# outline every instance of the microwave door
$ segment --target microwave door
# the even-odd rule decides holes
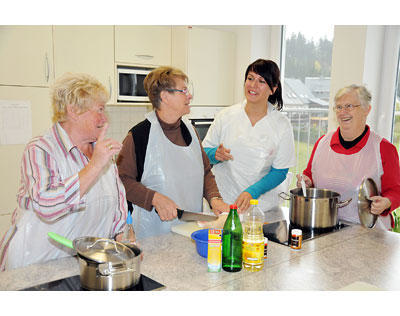
[[[119,76],[119,95],[122,96],[128,96],[132,95],[133,88],[135,84],[134,82],[135,78],[135,77],[129,74],[124,73],[120,73]]]
[[[149,100],[143,85],[143,81],[146,76],[145,72],[143,74],[123,72],[122,71],[118,74],[120,79],[118,80],[119,86],[119,90],[118,101],[135,102],[148,102]]]

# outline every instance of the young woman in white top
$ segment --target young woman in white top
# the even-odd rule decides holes
[[[248,66],[245,74],[244,93],[246,99],[241,103],[228,107],[217,114],[203,142],[203,146],[211,162],[215,164],[212,170],[214,174],[223,199],[228,203],[237,203],[240,212],[246,211],[250,204],[250,199],[259,199],[259,205],[264,212],[278,205],[278,187],[286,178],[289,168],[295,165],[295,151],[293,133],[289,119],[279,111],[283,109],[282,91],[280,79],[280,71],[276,63],[270,60],[259,59]]]

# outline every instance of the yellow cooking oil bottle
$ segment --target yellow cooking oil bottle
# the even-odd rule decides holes
[[[250,207],[248,211],[244,214],[243,219],[243,239],[242,244],[243,262],[243,266],[245,270],[252,271],[259,271],[263,269],[264,263],[264,236],[263,232],[264,214],[258,206],[258,200],[252,199],[250,202]]]

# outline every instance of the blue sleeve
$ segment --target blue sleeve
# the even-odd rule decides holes
[[[215,158],[215,154],[217,150],[218,147],[213,148],[211,147],[205,147],[204,150],[208,157],[211,164],[215,164],[214,165],[220,162],[220,161]]]
[[[289,168],[281,169],[276,169],[272,167],[271,168],[268,174],[267,174],[261,179],[257,182],[249,187],[244,191],[249,192],[253,199],[258,199],[260,195],[276,187],[284,181],[288,172]]]

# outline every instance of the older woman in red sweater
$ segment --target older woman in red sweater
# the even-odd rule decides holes
[[[390,229],[394,224],[391,214],[400,204],[400,171],[398,154],[394,145],[371,130],[366,123],[367,117],[371,109],[371,93],[363,86],[351,85],[339,90],[335,97],[335,104],[334,109],[339,126],[337,130],[321,137],[315,144],[307,167],[303,172],[303,176],[308,187],[313,187],[333,190],[341,194],[342,199],[353,198],[348,206],[338,209],[338,218],[359,224],[358,211],[358,189],[364,178],[371,178],[376,182],[380,196],[372,196],[371,213],[379,215],[376,227],[383,229]],[[298,179],[297,186],[300,187],[300,175],[296,175]]]

